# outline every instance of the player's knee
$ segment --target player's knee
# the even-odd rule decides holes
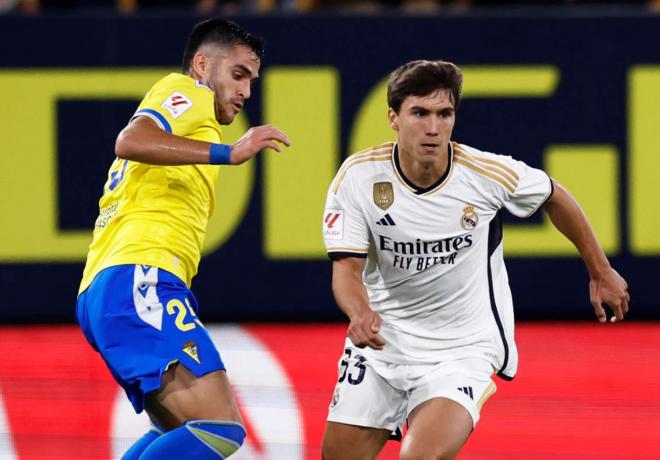
[[[226,458],[236,452],[242,445],[247,434],[245,429],[242,424],[232,421],[204,420],[189,420],[185,425],[188,430],[198,439],[206,444],[223,456],[222,458]]]
[[[182,426],[161,435],[147,446],[139,457],[142,460],[183,459],[210,460],[224,459],[234,454],[243,444],[246,434],[246,430],[241,424],[228,421],[204,420],[189,420]]]

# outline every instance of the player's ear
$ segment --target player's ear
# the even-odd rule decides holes
[[[390,107],[388,110],[388,117],[390,125],[390,126],[393,130],[398,131],[398,114]]]
[[[193,71],[193,75],[195,74],[201,77],[205,76],[206,74],[209,63],[207,56],[201,52],[197,52],[193,57],[191,64],[191,70]]]

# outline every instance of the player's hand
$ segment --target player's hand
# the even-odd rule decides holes
[[[354,345],[359,348],[369,347],[378,350],[382,350],[385,344],[385,342],[379,334],[382,320],[378,314],[370,310],[355,316],[351,320],[348,329],[348,335]]]
[[[630,297],[627,291],[628,285],[626,281],[612,268],[608,268],[602,276],[590,279],[589,287],[590,299],[599,322],[603,323],[607,321],[607,316],[603,304],[609,305],[615,315],[611,318],[611,322],[621,321],[628,312]]]
[[[280,152],[282,151],[282,145],[290,146],[291,142],[286,134],[277,128],[271,125],[264,125],[251,128],[237,141],[231,146],[230,163],[233,165],[241,164],[253,158],[257,153],[266,148],[270,148]]]

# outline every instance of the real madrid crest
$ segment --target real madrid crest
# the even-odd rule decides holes
[[[463,210],[463,214],[461,218],[461,226],[466,230],[472,230],[478,225],[479,217],[473,205],[467,205]]]
[[[373,190],[373,198],[374,202],[377,206],[383,210],[387,210],[393,203],[394,199],[393,187],[391,182],[380,182],[374,183]]]

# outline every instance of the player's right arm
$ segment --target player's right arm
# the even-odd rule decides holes
[[[379,334],[382,321],[379,315],[372,310],[369,304],[367,290],[362,280],[362,275],[365,268],[370,243],[369,230],[357,198],[360,194],[354,184],[355,179],[350,170],[352,163],[348,158],[339,170],[328,191],[323,218],[323,231],[325,246],[332,261],[332,289],[337,304],[350,320],[348,335],[354,345],[361,348],[370,347],[380,351],[386,343]]]
[[[380,351],[386,343],[379,334],[382,321],[379,315],[370,308],[366,289],[362,281],[362,275],[367,259],[355,257],[342,257],[332,261],[332,289],[336,302],[340,308],[348,317],[350,321],[348,329],[348,335],[354,345],[360,348],[369,347]]]
[[[115,153],[120,158],[147,164],[173,166],[173,165],[210,164],[212,143],[190,139],[172,134],[162,129],[149,117],[142,116],[136,118],[121,131],[116,140]],[[275,127],[267,125],[250,128],[237,142],[229,146],[230,151],[229,164],[236,165],[244,163],[253,157],[260,151],[266,148],[271,148],[279,152],[283,149],[279,144],[290,145],[290,141],[287,135]]]

